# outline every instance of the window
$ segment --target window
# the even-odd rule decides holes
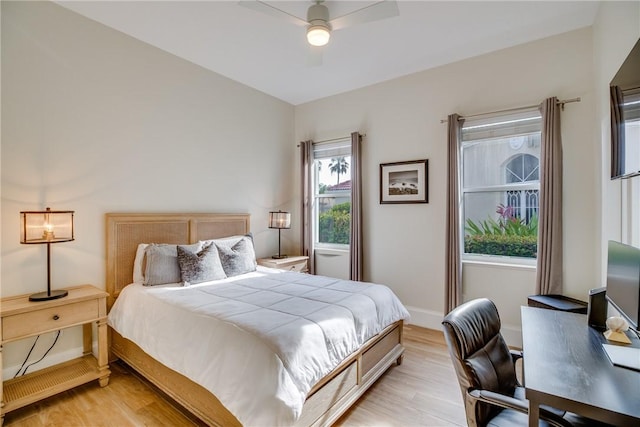
[[[462,213],[462,234],[464,238],[464,257],[468,259],[479,255],[501,257],[535,258],[537,250],[537,232],[539,196],[541,117],[537,111],[504,115],[465,121],[462,131],[461,153]]]
[[[351,141],[347,139],[333,143],[314,144],[314,237],[316,247],[347,247],[350,243],[351,209]]]

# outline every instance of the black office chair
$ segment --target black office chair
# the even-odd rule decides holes
[[[509,349],[500,332],[501,324],[497,309],[493,302],[485,298],[470,301],[453,309],[443,320],[444,334],[461,389],[469,427],[498,426],[526,426],[528,422],[528,402],[525,397],[524,390],[516,376],[515,363],[523,354]],[[603,424],[546,406],[540,406],[540,426],[572,427],[579,426],[602,426]]]

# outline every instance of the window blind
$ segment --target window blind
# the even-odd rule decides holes
[[[503,113],[498,116],[481,117],[465,120],[462,129],[462,142],[473,141],[511,136],[524,135],[540,131],[542,118],[537,108],[532,110],[522,111],[506,114]]]
[[[322,143],[314,144],[313,149],[314,159],[342,157],[351,155],[351,139],[345,139],[343,140],[337,141],[329,143]]]

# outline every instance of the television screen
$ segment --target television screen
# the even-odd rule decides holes
[[[611,155],[611,178],[625,178],[640,175],[640,40],[638,40],[610,84],[612,150]]]
[[[614,241],[609,241],[608,247],[607,281],[606,292],[606,296],[608,300],[621,315],[626,318],[634,329],[638,329],[640,313],[640,249]]]

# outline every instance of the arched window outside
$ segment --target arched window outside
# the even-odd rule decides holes
[[[530,223],[532,216],[537,216],[539,205],[539,190],[534,189],[507,190],[505,194],[506,199],[504,205],[510,208],[512,216],[521,219],[525,219],[526,223]],[[505,180],[507,184],[513,184],[534,181],[539,181],[539,159],[533,155],[527,154],[518,154],[508,161],[505,167]]]

